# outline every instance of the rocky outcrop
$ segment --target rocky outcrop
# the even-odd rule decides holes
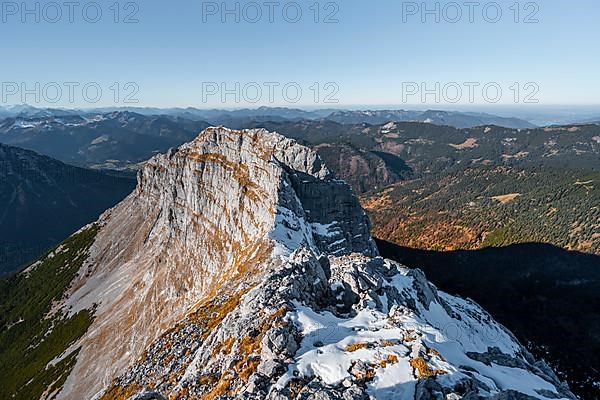
[[[95,318],[87,333],[71,348],[78,349],[75,365],[58,397],[62,399],[349,399],[512,398],[513,393],[541,399],[574,397],[547,371],[540,367],[513,337],[476,304],[439,292],[422,274],[380,257],[369,233],[370,223],[347,184],[334,179],[315,153],[282,136],[262,130],[233,131],[223,128],[209,128],[192,142],[150,160],[138,176],[138,187],[125,201],[103,215],[90,255],[60,306],[68,314],[93,307]]]

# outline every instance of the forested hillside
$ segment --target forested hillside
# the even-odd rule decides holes
[[[600,173],[577,170],[561,170],[541,168],[519,169],[504,167],[477,167],[473,168],[459,168],[451,172],[432,175],[421,179],[396,184],[378,193],[363,196],[362,201],[373,222],[375,236],[405,246],[433,250],[446,250],[469,249],[529,242],[548,243],[564,248],[600,254]]]

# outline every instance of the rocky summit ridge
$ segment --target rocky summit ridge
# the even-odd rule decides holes
[[[348,185],[332,176],[314,152],[290,139],[259,129],[238,131],[218,127],[205,129],[194,141],[151,159],[139,173],[136,191],[94,223],[97,232],[78,273],[54,308],[67,317],[85,309],[93,313],[93,321],[83,336],[69,346],[54,363],[76,354],[62,387],[46,391],[43,398],[82,399],[408,399],[571,399],[575,398],[545,363],[534,359],[505,328],[473,302],[438,291],[419,270],[412,270],[380,257],[370,233],[370,223]]]

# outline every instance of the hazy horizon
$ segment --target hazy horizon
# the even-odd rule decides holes
[[[27,104],[16,104],[9,106],[0,106],[1,109],[10,110],[11,108],[30,107],[38,109],[52,109],[68,111],[93,112],[106,112],[124,110],[157,110],[160,114],[163,110],[166,114],[170,110],[196,110],[202,112],[216,111],[233,112],[242,110],[277,109],[299,110],[307,112],[330,111],[383,111],[381,110],[415,112],[434,111],[462,113],[486,114],[503,118],[513,118],[523,120],[537,126],[542,126],[593,122],[600,121],[600,106],[544,105],[529,105],[525,106],[505,105],[480,105],[445,107],[437,107],[433,105],[351,105],[324,106],[318,107],[305,107],[301,105],[291,106],[220,107],[197,106],[179,107],[160,107],[133,105],[129,105],[102,107],[38,107]]]

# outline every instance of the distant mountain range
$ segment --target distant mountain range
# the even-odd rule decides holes
[[[575,108],[547,107],[530,108],[526,107],[475,109],[470,111],[386,109],[365,110],[329,108],[307,110],[284,107],[264,107],[240,109],[201,109],[192,107],[182,108],[128,107],[113,107],[78,109],[45,108],[26,105],[0,107],[0,118],[17,117],[33,118],[54,116],[106,114],[118,111],[126,111],[147,116],[154,115],[165,115],[200,121],[208,121],[214,124],[228,125],[227,121],[248,121],[252,120],[267,121],[300,120],[305,119],[314,120],[327,119],[342,123],[362,123],[379,124],[389,122],[425,122],[462,128],[484,125],[494,125],[511,128],[530,128],[536,126],[600,123],[600,109],[596,110],[592,107]]]
[[[588,118],[578,121],[578,123],[593,124],[600,124],[600,114],[599,116]]]
[[[315,150],[335,174],[349,183],[357,194],[373,193],[373,202],[389,197],[389,192],[379,193],[394,184],[398,199],[392,201],[391,215],[400,215],[410,204],[403,203],[400,199],[412,198],[411,204],[420,198],[412,190],[435,190],[438,181],[459,182],[453,186],[442,187],[447,193],[441,206],[453,201],[462,201],[461,210],[474,200],[462,190],[471,185],[478,196],[494,197],[516,193],[523,194],[511,205],[522,205],[527,212],[530,203],[543,196],[547,187],[538,188],[536,182],[546,181],[550,184],[563,184],[564,188],[579,189],[596,186],[594,177],[588,186],[586,176],[597,173],[600,167],[600,126],[595,124],[523,129],[516,129],[487,126],[460,129],[421,122],[393,122],[375,125],[365,123],[343,124],[326,119],[307,120],[258,121],[248,117],[230,122],[253,128],[265,128],[295,139]],[[74,165],[96,169],[121,171],[131,176],[152,156],[188,141],[212,123],[171,116],[143,115],[127,111],[103,114],[38,117],[33,118],[15,117],[0,120],[0,142],[33,150]],[[511,233],[500,230],[505,222],[504,213],[496,220],[484,217],[497,208],[486,203],[483,208],[471,207],[469,223],[457,214],[451,218],[455,223],[461,219],[465,225],[456,238],[451,230],[439,229],[435,235],[414,228],[399,231],[382,222],[377,225],[378,232],[388,232],[384,238],[405,245],[410,243],[400,239],[404,236],[417,241],[420,232],[433,242],[425,248],[476,248],[483,244],[512,244],[532,235],[526,229]],[[576,223],[582,226],[568,239],[574,221],[549,230],[536,228],[536,224],[525,224],[541,235],[539,239],[562,246],[597,252],[600,247],[592,224],[584,219]],[[425,229],[424,219],[435,207],[420,201],[421,207],[418,225]],[[561,208],[551,201],[549,207],[560,209],[585,200],[576,193],[574,200],[564,197]],[[389,221],[385,209],[377,206],[378,212],[374,217]],[[552,172],[565,169],[575,172],[566,175]],[[489,222],[489,226],[478,222],[477,218]],[[577,187],[572,187],[578,179],[583,183]],[[511,191],[506,181],[514,183]],[[415,182],[407,185],[399,184],[407,181]],[[561,211],[552,214],[560,218]]]
[[[157,153],[166,151],[169,147],[175,147],[193,138],[203,129],[209,126],[209,123],[169,116],[147,116],[125,111],[100,114],[25,117],[11,117],[0,121],[0,143],[17,146],[35,151],[70,164],[98,169],[109,169],[120,170],[137,169],[137,164],[148,159]]]
[[[158,115],[178,117],[194,120],[208,120],[215,121],[226,119],[264,118],[277,120],[314,119],[323,118],[338,110],[332,109],[323,109],[312,111],[281,107],[261,107],[254,109],[239,109],[235,110],[215,109],[199,109],[191,107],[185,108],[164,108],[138,107],[115,107],[84,109],[67,109],[39,108],[26,105],[0,107],[0,118],[16,117],[29,118],[49,117],[53,116],[57,117],[75,115],[109,114],[115,112],[126,112],[149,116],[154,116]]]
[[[318,120],[325,119],[344,124],[355,124],[359,123],[380,124],[388,122],[422,122],[464,128],[485,125],[496,125],[511,128],[531,128],[535,126],[527,121],[517,118],[506,118],[484,113],[431,110],[425,111],[391,110],[358,111],[331,109],[305,110],[281,107],[261,107],[254,109],[225,110],[219,109],[171,108],[166,109],[137,107],[105,108],[78,110],[67,110],[47,108],[38,108],[25,105],[0,108],[0,118],[15,117],[29,118],[58,117],[77,115],[106,114],[114,112],[129,112],[147,116],[160,115],[176,117],[199,121],[208,121],[216,125],[243,125],[238,122],[249,121]]]
[[[30,151],[4,145],[0,145],[0,275],[11,272],[44,252],[84,225],[94,220],[104,211],[125,197],[134,188],[135,180],[116,177],[67,165],[57,161]]]
[[[356,192],[362,193],[380,190],[393,183],[434,174],[444,173],[454,167],[501,166],[515,168],[524,168],[542,165],[546,167],[588,169],[596,172],[600,167],[600,125],[590,125],[521,129],[512,129],[490,126],[461,129],[424,123],[404,122],[379,125],[358,124],[344,125],[329,121],[298,121],[277,123],[257,123],[255,127],[264,127],[294,138],[314,148],[336,174],[351,184]]]
[[[84,113],[79,110],[70,109],[48,108],[39,108],[28,105],[22,105],[8,106],[0,107],[0,118],[18,117],[31,118],[44,117],[77,115]]]
[[[439,125],[446,125],[458,128],[468,128],[485,125],[495,125],[510,128],[532,128],[536,126],[524,120],[516,118],[505,118],[483,113],[454,112],[430,110],[426,111],[382,110],[374,111],[337,111],[328,116],[327,119],[344,124],[357,124],[362,123],[377,124],[381,124],[389,122],[421,122]]]
[[[543,156],[545,164],[595,164],[594,152],[600,142],[600,128],[596,125],[539,128],[506,128],[490,125],[462,129],[426,122],[391,122],[383,124],[350,123],[370,116],[375,120],[393,118],[392,114],[357,112],[348,113],[340,112],[331,114],[332,118],[347,121],[343,123],[328,119],[285,119],[305,111],[285,109],[264,109],[260,110],[241,110],[225,115],[215,112],[214,119],[199,120],[170,115],[145,115],[129,111],[117,111],[101,114],[76,114],[27,117],[11,117],[0,120],[0,143],[26,148],[74,165],[98,169],[136,171],[144,161],[156,154],[186,142],[210,125],[225,125],[236,129],[244,127],[264,127],[297,139],[311,146],[318,146],[317,150],[334,170],[361,192],[377,189],[412,176],[414,172],[433,172],[460,162],[512,165],[538,161]],[[256,115],[262,112],[280,113],[280,116]],[[422,114],[432,118],[435,112]],[[396,111],[395,116],[409,115]],[[353,179],[363,175],[366,179]]]

